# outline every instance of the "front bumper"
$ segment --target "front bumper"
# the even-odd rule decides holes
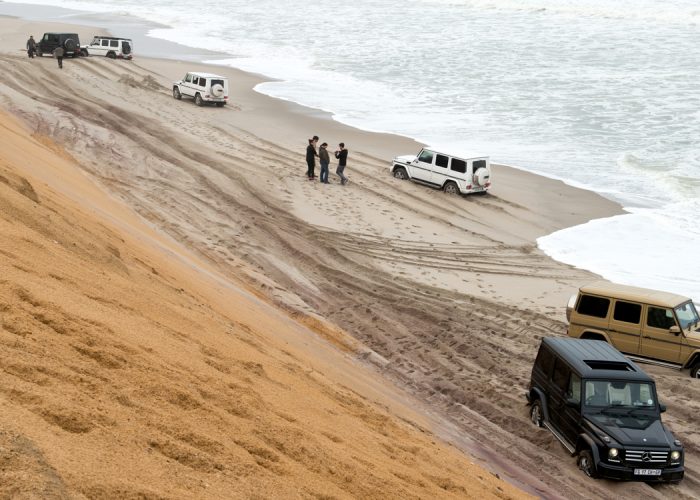
[[[684,466],[680,465],[661,468],[662,472],[661,476],[652,476],[634,475],[634,468],[622,465],[614,465],[600,461],[597,465],[597,471],[600,476],[605,478],[626,481],[662,482],[674,482],[682,480],[684,476]]]

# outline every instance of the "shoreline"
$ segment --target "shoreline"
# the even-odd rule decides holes
[[[563,306],[571,288],[593,277],[552,261],[532,246],[537,236],[620,208],[595,194],[519,170],[499,167],[499,184],[492,196],[450,199],[419,185],[401,184],[388,176],[387,156],[417,145],[414,141],[392,135],[368,133],[332,121],[329,114],[265,96],[251,90],[262,77],[230,69],[235,105],[220,111],[174,102],[167,92],[170,81],[186,69],[212,66],[182,61],[139,58],[132,63],[94,59],[69,61],[60,75],[49,58],[20,64],[16,58],[4,63],[25,78],[34,71],[73,83],[87,97],[80,101],[59,90],[9,88],[13,108],[37,134],[46,134],[65,145],[85,174],[111,195],[126,203],[153,227],[187,246],[232,280],[242,280],[262,298],[309,322],[321,318],[349,333],[368,349],[359,360],[376,366],[386,379],[417,397],[435,412],[433,432],[469,452],[475,442],[488,451],[481,456],[486,463],[503,460],[497,472],[546,496],[574,495],[583,480],[548,436],[528,436],[521,395],[512,392],[525,382],[539,336],[561,333]],[[351,186],[344,191],[336,182],[327,188],[303,180],[303,141],[320,128],[325,136],[352,143]],[[535,466],[545,460],[554,462],[546,473]],[[607,492],[608,485],[596,484],[595,493]],[[149,88],[146,77],[154,78],[160,87]]]

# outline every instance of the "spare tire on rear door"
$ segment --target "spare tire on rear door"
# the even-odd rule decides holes
[[[489,181],[490,177],[490,173],[488,168],[482,167],[474,172],[473,177],[473,183],[477,185],[482,187],[486,187],[486,186]]]
[[[219,83],[215,83],[217,84],[213,84],[211,88],[211,92],[214,97],[220,98],[224,96],[224,86]]]
[[[77,46],[76,42],[73,39],[69,38],[64,41],[64,46],[65,50],[70,51],[72,51],[71,52],[76,50]]]

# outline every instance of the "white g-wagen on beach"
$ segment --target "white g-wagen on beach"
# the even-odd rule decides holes
[[[95,35],[90,45],[81,46],[81,53],[85,56],[89,55],[94,56],[98,55],[107,57],[113,59],[124,59],[131,60],[133,57],[133,43],[131,39]]]
[[[409,179],[444,190],[448,194],[484,193],[491,187],[491,173],[489,157],[476,155],[457,156],[438,152],[434,149],[423,148],[418,155],[400,156],[393,159],[391,169],[393,176],[399,179]]]
[[[173,98],[180,100],[183,96],[193,98],[196,105],[201,107],[204,103],[211,102],[220,107],[224,106],[227,102],[229,97],[229,86],[227,78],[215,74],[194,72],[188,72],[182,80],[173,83]]]

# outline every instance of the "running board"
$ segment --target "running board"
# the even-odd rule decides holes
[[[569,444],[567,440],[557,431],[554,429],[546,421],[542,423],[562,444],[570,453],[571,455],[575,455],[575,448]]]
[[[673,369],[680,370],[683,368],[682,365],[664,362],[646,358],[629,355],[626,356],[630,359],[642,363],[655,365]]]

